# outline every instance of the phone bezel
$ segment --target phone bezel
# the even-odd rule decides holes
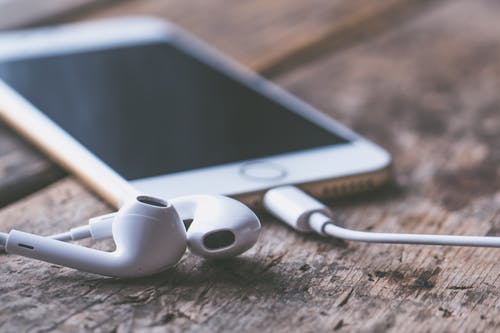
[[[91,152],[59,127],[29,102],[0,80],[0,116],[71,172],[75,173],[113,204],[117,205],[132,193],[139,191],[166,198],[193,193],[221,194],[237,196],[246,193],[256,192],[284,184],[301,184],[374,172],[388,168],[391,163],[390,155],[383,149],[362,137],[276,85],[225,56],[186,32],[166,21],[144,17],[132,17],[82,23],[46,28],[4,33],[0,34],[0,60],[26,58],[44,55],[103,49],[162,41],[170,43],[209,65],[233,77],[248,87],[282,104],[289,110],[299,114],[331,132],[349,139],[348,143],[277,155],[257,160],[283,167],[287,175],[278,179],[250,179],[241,175],[242,165],[256,160],[245,161],[129,181],[125,180]],[[38,128],[35,134],[32,128]]]

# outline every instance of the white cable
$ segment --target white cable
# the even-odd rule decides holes
[[[500,237],[474,236],[439,235],[391,233],[373,232],[356,231],[337,226],[327,217],[319,213],[313,213],[310,218],[311,224],[319,224],[318,221],[322,221],[329,220],[323,224],[321,229],[323,234],[334,237],[354,241],[381,243],[418,244],[431,245],[471,246],[490,247],[500,247]]]
[[[264,207],[272,214],[295,229],[301,231],[314,231],[319,234],[354,241],[381,243],[417,244],[434,245],[475,246],[488,247],[500,247],[500,237],[439,235],[419,234],[384,233],[359,231],[352,230],[335,225],[332,212],[323,204],[317,200],[296,187],[290,186],[286,186],[272,189],[265,194],[263,199]]]
[[[89,224],[73,228],[70,231],[49,236],[50,238],[62,241],[72,241],[90,238],[97,240],[112,237],[112,222],[117,213],[108,214],[96,217],[89,220]]]

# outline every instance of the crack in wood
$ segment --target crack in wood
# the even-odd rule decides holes
[[[473,286],[450,286],[445,289],[454,290],[466,290],[473,289]]]
[[[338,298],[336,305],[338,307],[342,307],[347,304],[352,295],[354,291],[354,288],[352,287],[342,293]]]

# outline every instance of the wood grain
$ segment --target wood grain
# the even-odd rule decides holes
[[[386,148],[393,153],[401,185],[435,200],[451,211],[458,210],[479,197],[494,195],[500,188],[500,150],[497,146],[500,138],[500,97],[498,93],[500,86],[500,63],[497,59],[500,49],[500,25],[492,18],[500,8],[493,2],[483,1],[473,5],[462,2],[449,3],[428,12],[425,16],[414,19],[394,31],[340,53],[325,54],[311,66],[303,66],[280,77],[277,82]],[[312,83],[322,89],[313,89]]]
[[[422,5],[416,5],[419,1],[392,0],[381,2],[374,2],[365,0],[343,1],[339,0],[333,1],[316,0],[308,2],[293,0],[237,2],[227,2],[220,0],[201,1],[157,0],[144,1],[100,2],[96,9],[92,6],[83,13],[77,13],[61,16],[61,11],[65,13],[64,6],[46,5],[45,10],[53,9],[55,19],[41,21],[46,23],[85,20],[127,15],[152,15],[169,19],[186,28],[254,70],[270,72],[277,66],[277,70],[283,70],[282,62],[287,64],[288,68],[293,64],[297,65],[306,50],[311,48],[317,51],[317,46],[324,39],[328,42],[333,36],[344,35],[353,37],[346,40],[358,39],[363,28],[372,35],[380,31],[380,22],[395,22],[418,10]],[[61,170],[30,149],[26,149],[24,144],[9,132],[0,128],[2,134],[11,146],[17,144],[24,153],[8,156],[9,166],[0,177],[0,184],[8,182],[9,186],[2,186],[0,205],[13,201],[25,194],[37,190],[41,184],[47,184],[62,175]],[[20,20],[6,21],[4,25],[17,22],[27,24]],[[287,63],[284,59],[292,59]],[[351,29],[357,33],[351,34]]]
[[[497,312],[500,302],[498,249],[427,246],[362,244],[297,234],[267,216],[263,216],[264,231],[256,247],[242,257],[227,261],[204,261],[188,255],[172,270],[147,279],[131,280],[108,279],[13,256],[0,255],[0,274],[3,280],[0,296],[0,331],[158,331],[319,332],[326,331],[387,332],[496,332],[500,326]],[[500,236],[500,151],[497,146],[500,138],[500,20],[500,5],[491,0],[473,1],[462,0],[442,3],[376,38],[358,43],[343,51],[336,49],[316,57],[307,64],[277,78],[279,83],[388,148],[395,158],[398,183],[377,192],[330,203],[338,213],[338,223],[360,230],[467,234]],[[89,217],[109,210],[74,179],[67,178],[46,189],[0,211],[0,231],[15,228],[47,234],[82,223]],[[97,245],[103,249],[111,249],[110,242]]]
[[[499,236],[500,212],[500,100],[500,42],[499,5],[493,1],[455,1],[446,3],[375,39],[330,55],[324,54],[313,64],[299,68],[279,78],[279,83],[389,149],[394,156],[399,187],[389,191],[389,196],[382,200],[373,197],[334,204],[339,212],[339,219],[349,227],[362,230],[485,235]],[[342,276],[339,282],[346,290],[344,305],[335,311],[342,328],[358,331],[497,331],[500,325],[495,308],[500,302],[497,284],[500,267],[496,260],[498,249],[404,246],[374,246],[349,243],[348,277]]]
[[[250,68],[259,71],[272,68],[283,61],[289,61],[290,56],[321,42],[343,31],[347,37],[352,30],[362,30],[373,33],[379,30],[376,23],[387,22],[391,24],[399,17],[404,17],[425,6],[428,1],[415,1],[389,0],[378,2],[363,0],[352,0],[348,1],[338,0],[331,1],[317,0],[308,1],[292,0],[278,0],[272,1],[262,0],[250,1],[198,0],[192,1],[166,0],[146,0],[142,1],[131,1],[89,14],[72,16],[70,20],[97,19],[128,15],[146,15],[168,19],[198,36]]]
[[[50,162],[40,153],[30,145],[16,135],[11,129],[7,128],[4,124],[0,123],[0,207],[34,192],[62,177],[64,173],[61,169],[55,166]]]
[[[0,2],[0,30],[6,29],[10,29],[41,24],[52,21],[76,11],[80,11],[101,5],[111,0],[53,0],[49,1],[27,0],[4,0]]]

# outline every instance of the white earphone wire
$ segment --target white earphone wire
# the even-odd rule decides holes
[[[354,241],[377,243],[417,244],[430,245],[470,246],[483,247],[500,247],[500,237],[476,236],[442,235],[418,234],[391,233],[375,232],[368,232],[352,230],[335,225],[329,217],[321,213],[313,213],[309,219],[311,226],[315,229],[319,227],[323,234],[333,237]]]
[[[268,191],[264,196],[263,205],[270,213],[296,230],[305,232],[314,231],[319,234],[347,240],[364,242],[381,243],[415,244],[432,245],[471,246],[482,247],[500,247],[500,237],[480,236],[441,235],[374,232],[358,231],[338,226],[334,223],[333,214],[330,209],[313,197],[294,186],[282,186]]]

